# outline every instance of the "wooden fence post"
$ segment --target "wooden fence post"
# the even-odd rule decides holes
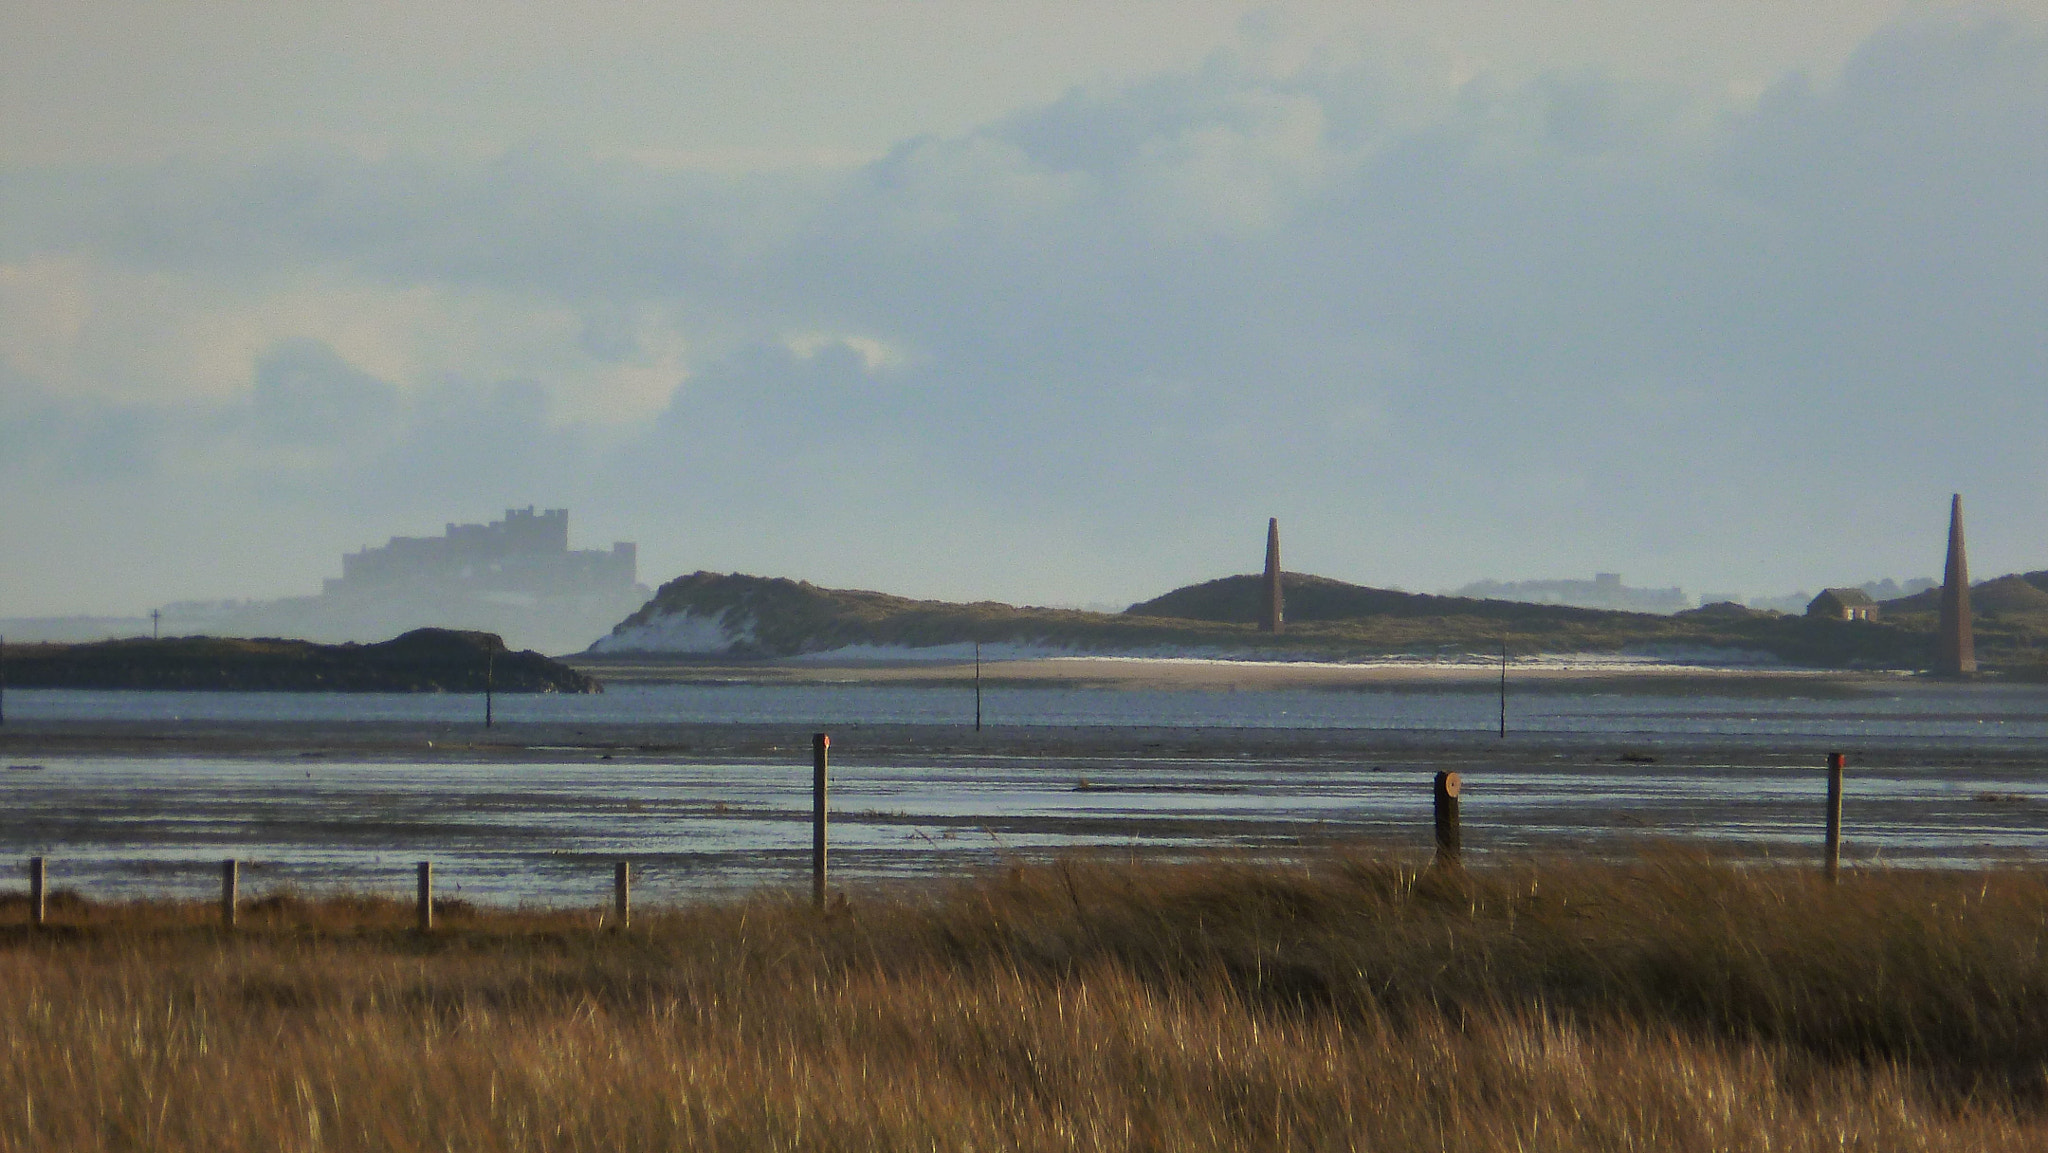
[[[431,861],[420,861],[417,866],[417,928],[422,933],[430,932],[433,927],[433,915],[432,894],[433,886]]]
[[[222,881],[220,910],[223,929],[233,931],[237,926],[238,900],[238,861],[234,859],[227,859],[222,862]]]
[[[814,905],[821,910],[825,906],[827,885],[827,848],[828,830],[827,807],[828,787],[827,783],[829,734],[817,733],[813,737],[813,835],[812,860]]]
[[[39,856],[29,858],[28,867],[30,894],[30,921],[33,926],[40,927],[46,923],[46,858]]]
[[[615,927],[622,931],[630,925],[630,881],[631,867],[629,861],[617,861],[614,868],[614,897]]]
[[[1833,752],[1828,755],[1828,786],[1824,854],[1824,872],[1829,882],[1838,882],[1839,876],[1842,824],[1843,776],[1845,757],[1843,753]]]
[[[1461,833],[1459,819],[1459,798],[1461,791],[1461,778],[1457,772],[1439,771],[1434,779],[1433,800],[1436,851],[1438,860],[1452,864],[1458,863],[1461,856]]]

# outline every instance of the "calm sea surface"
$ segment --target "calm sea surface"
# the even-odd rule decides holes
[[[445,891],[489,902],[595,906],[606,894],[612,860],[633,859],[647,900],[803,882],[809,854],[807,764],[592,755],[565,749],[556,761],[406,763],[329,757],[41,757],[0,771],[0,857],[49,856],[53,883],[98,897],[210,894],[223,857],[246,861],[248,889],[404,891],[414,861],[432,858]],[[1464,767],[1466,844],[1472,852],[1613,851],[1648,839],[1726,845],[1802,860],[1818,840],[1822,784],[1816,770],[1740,753],[1702,760],[1698,749],[1751,747],[1742,738],[1802,737],[1906,751],[1884,767],[1854,767],[1846,807],[1851,858],[1905,866],[2048,858],[2048,688],[1901,685],[1839,695],[1720,696],[1542,691],[1509,696],[1509,728],[1519,734],[1605,734],[1650,751],[1695,750],[1680,763],[1623,763],[1564,752],[1554,741],[1508,742],[1500,756]],[[1069,849],[1156,854],[1229,847],[1270,854],[1342,837],[1425,847],[1432,762],[1422,758],[1377,764],[1262,757],[999,756],[961,753],[942,764],[842,761],[833,769],[834,856],[836,875],[853,880],[956,874]],[[1002,725],[1491,731],[1498,701],[1486,692],[1344,691],[1258,692],[1002,689],[984,695],[987,722]],[[499,697],[503,720],[749,722],[826,726],[971,722],[972,693],[950,688],[703,686],[623,686],[596,697]],[[7,720],[474,721],[482,700],[463,696],[118,693],[19,690],[6,693]]]
[[[1919,739],[1958,738],[1984,742],[2048,745],[2048,685],[1945,685],[1901,680],[1896,686],[1812,694],[1726,695],[1510,689],[1507,722],[1512,732],[1674,736],[1788,736]],[[1499,724],[1499,702],[1492,690],[1290,690],[1236,691],[1045,688],[994,688],[984,692],[983,713],[989,725],[1491,731]],[[970,723],[975,709],[971,689],[921,687],[737,684],[733,685],[622,685],[596,695],[499,695],[493,704],[498,719],[601,724],[660,721],[813,725]],[[382,721],[469,722],[483,716],[482,697],[461,694],[192,693],[16,689],[5,694],[8,714],[19,719],[161,721]]]

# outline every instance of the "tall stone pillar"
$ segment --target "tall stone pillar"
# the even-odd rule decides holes
[[[1261,632],[1276,633],[1283,632],[1283,599],[1281,579],[1281,567],[1277,518],[1270,518],[1263,582],[1259,627]]]
[[[1970,600],[1970,587],[1965,547],[1960,494],[1952,497],[1951,519],[1944,582],[1941,590],[1938,645],[1934,665],[1935,674],[1943,676],[1971,676],[1977,672]]]

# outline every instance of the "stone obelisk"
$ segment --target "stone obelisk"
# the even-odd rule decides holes
[[[1259,628],[1261,632],[1280,633],[1283,629],[1283,602],[1279,540],[1277,518],[1270,518],[1261,599]]]
[[[1935,675],[1956,677],[1976,675],[1970,592],[1960,497],[1957,493],[1952,499],[1951,516],[1944,581],[1941,590],[1938,645],[1934,665]]]

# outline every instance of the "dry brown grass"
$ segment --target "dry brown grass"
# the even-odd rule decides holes
[[[1128,866],[1081,862],[1016,871],[951,888],[868,894],[823,917],[781,896],[665,911],[620,934],[593,931],[593,915],[448,910],[443,931],[421,940],[395,902],[280,900],[249,910],[242,933],[220,935],[202,905],[65,906],[56,929],[31,934],[18,901],[0,913],[0,1150],[1299,1149],[1981,1150],[2048,1146],[2048,878],[2037,872],[1855,874],[1831,888],[1803,872],[1669,857],[1620,866],[1527,865],[1458,876],[1363,856],[1332,855],[1301,865]]]

